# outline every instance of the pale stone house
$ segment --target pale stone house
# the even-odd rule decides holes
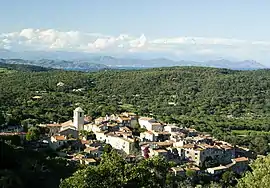
[[[170,133],[168,132],[160,132],[150,131],[146,131],[141,133],[140,132],[140,137],[141,141],[149,141],[154,142],[161,141],[165,141],[170,139]]]
[[[84,152],[88,153],[91,157],[97,157],[97,158],[101,157],[101,156],[103,153],[103,149],[100,145],[99,147],[86,147],[88,148],[84,149]]]
[[[151,157],[156,156],[160,156],[165,158],[168,159],[168,151],[164,149],[154,149],[150,148],[149,151],[150,151],[149,156]]]
[[[163,125],[155,120],[154,118],[142,117],[141,116],[138,121],[141,128],[144,128],[150,131],[157,131],[155,132],[163,131],[164,125]]]
[[[106,139],[106,143],[110,144],[113,148],[124,151],[127,154],[132,154],[135,150],[136,149],[135,146],[135,140],[132,138],[125,137],[127,138],[111,135],[107,135]]]
[[[170,133],[174,133],[182,131],[181,130],[181,128],[175,125],[168,125],[164,126],[164,131],[166,131]]]
[[[55,150],[66,144],[68,140],[66,136],[54,135],[56,136],[51,136],[49,144],[51,148]]]
[[[183,168],[179,167],[173,167],[169,170],[176,176],[185,176],[185,170]]]
[[[223,146],[213,145],[213,146],[206,144],[201,144],[197,145],[191,144],[187,144],[183,146],[183,147],[185,151],[185,158],[195,162],[197,166],[203,166],[205,161],[209,159],[214,160],[221,164],[228,163],[230,162],[233,157],[234,159],[234,148],[229,146]]]
[[[72,138],[73,138],[77,139],[78,137],[78,132],[74,126],[64,126],[66,127],[61,127],[61,128],[59,132],[59,134],[67,137],[72,136]]]

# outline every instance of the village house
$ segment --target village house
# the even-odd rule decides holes
[[[63,135],[63,136],[75,138],[77,139],[78,137],[78,132],[74,126],[63,126],[60,128],[59,135]]]
[[[89,153],[89,156],[93,157],[97,157],[97,158],[101,157],[101,156],[103,153],[103,147],[99,146],[100,147],[86,147],[88,148],[84,149],[84,153],[85,151],[88,155]]]
[[[232,171],[233,171],[237,174],[242,175],[246,170],[247,172],[249,165],[248,167],[249,163],[249,159],[245,157],[238,157],[240,158],[236,158],[232,159],[232,163],[235,164],[231,167]]]
[[[171,133],[170,138],[170,140],[176,142],[180,142],[178,141],[184,140],[182,139],[186,137],[186,134],[181,132],[171,132],[170,135]]]
[[[159,148],[163,149],[168,148],[173,146],[173,142],[168,140],[162,142],[160,142],[162,141],[149,143],[152,145],[158,148]]]
[[[49,142],[48,140],[49,144],[49,147],[54,150],[56,150],[60,148],[69,146],[75,150],[78,150],[83,149],[84,145],[78,140],[74,138],[68,138],[67,136],[61,135],[53,135],[55,136],[51,136]]]
[[[107,124],[90,124],[92,123],[84,125],[84,130],[88,131],[89,132],[94,132],[94,133],[106,131],[108,130],[108,128]]]
[[[108,128],[109,133],[110,132],[118,131],[120,128],[120,124],[115,122],[109,122],[106,124]]]
[[[102,117],[98,117],[100,118],[96,118],[94,121],[94,125],[95,124],[97,125],[102,124],[102,122],[106,121],[106,118]]]
[[[131,129],[125,126],[124,127],[120,127],[119,130],[120,131],[124,133],[128,133],[132,134],[132,133]]]
[[[157,132],[154,131],[154,134],[156,138],[157,143],[158,142],[162,142],[166,141],[170,139],[170,135],[172,135],[170,133],[165,131]]]
[[[217,175],[222,173],[228,170],[232,170],[235,173],[241,175],[246,171],[248,170],[249,159],[245,157],[239,157],[241,158],[236,158],[231,160],[231,163],[230,163],[226,165],[221,165],[216,167],[208,168],[207,167],[206,172],[213,175]]]
[[[150,151],[149,156],[151,157],[156,156],[165,157],[163,158],[168,159],[169,155],[167,150],[163,149],[156,149],[150,148],[149,151]]]
[[[164,131],[166,131],[170,133],[174,133],[182,131],[181,130],[181,128],[175,125],[168,125],[164,126]]]
[[[147,131],[140,133],[140,140],[143,141],[148,141],[152,142],[156,141],[156,138],[153,132],[151,131]]]
[[[173,167],[169,170],[176,176],[180,176],[184,177],[185,175],[186,174],[184,169],[180,167]]]
[[[182,148],[180,148],[170,147],[166,149],[170,150],[170,152],[172,155],[173,159],[177,159],[183,161],[185,158],[185,150]]]
[[[168,132],[160,132],[150,131],[147,131],[140,133],[140,137],[141,141],[149,141],[154,142],[161,141],[165,141],[170,139],[170,135],[172,135]]]
[[[149,131],[157,131],[155,132],[163,131],[164,127],[165,126],[155,120],[154,118],[142,117],[138,119],[138,121],[141,128],[144,128],[148,130]]]
[[[196,162],[194,163],[199,166],[203,166],[205,161],[208,160],[215,160],[221,164],[230,163],[231,159],[235,157],[235,151],[233,147],[228,144],[220,143],[218,143],[218,142],[213,145],[205,144],[186,144],[186,140],[181,140],[181,141],[173,143],[173,145],[178,151],[182,159],[183,157],[183,152],[184,154],[184,158],[190,161]]]
[[[135,142],[134,138],[124,137],[118,135],[112,134],[107,134],[106,141],[106,143],[110,144],[113,148],[124,151],[127,154],[132,154],[135,150]]]
[[[61,124],[54,123],[52,124],[47,124],[46,126],[49,130],[49,136],[55,135],[55,134],[59,133],[60,130],[62,126]]]
[[[194,144],[210,144],[210,145],[214,143],[214,142],[211,137],[207,137],[199,135],[200,136],[189,137],[185,137],[185,143]]]
[[[80,158],[80,163],[83,164],[87,165],[91,165],[95,166],[97,163],[97,161],[93,158],[82,158],[81,160]]]
[[[138,122],[138,116],[136,114],[132,113],[125,112],[121,114],[117,119],[121,125],[122,126],[126,126],[134,128],[137,126]]]
[[[120,126],[131,126],[131,118],[129,117],[125,117],[127,116],[120,115],[117,120],[120,122],[118,123],[122,125]]]
[[[187,128],[186,129],[188,136],[189,137],[194,137],[198,135],[198,132],[195,130],[197,129]]]
[[[209,168],[208,167],[205,171],[210,174],[215,175],[221,174],[222,173],[226,171],[227,170],[229,169],[225,166],[221,165],[220,166]]]
[[[98,140],[99,141],[106,142],[107,134],[106,136],[107,132],[105,131],[101,131],[103,132],[97,132],[95,133],[97,141]]]
[[[62,136],[58,135],[53,135],[55,136],[51,136],[49,144],[50,147],[55,150],[66,144],[68,139],[67,138],[66,136],[60,135]]]

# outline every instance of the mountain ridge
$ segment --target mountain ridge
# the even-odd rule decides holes
[[[50,52],[46,52],[40,51],[33,55],[33,52],[14,52],[6,50],[2,51],[0,49],[0,57],[5,63],[22,64],[33,65],[40,66],[48,68],[71,70],[92,71],[106,69],[125,69],[125,67],[130,68],[138,69],[145,68],[168,67],[179,66],[196,66],[203,67],[224,68],[236,70],[264,69],[269,68],[256,61],[252,60],[235,61],[224,59],[220,59],[203,61],[181,60],[174,60],[162,57],[160,58],[144,59],[140,58],[118,57],[108,55],[96,54],[91,54],[83,53],[58,51]]]

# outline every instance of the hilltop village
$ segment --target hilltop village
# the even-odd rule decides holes
[[[74,111],[73,119],[62,123],[42,124],[38,126],[48,129],[46,133],[39,141],[40,145],[49,147],[54,150],[60,155],[68,158],[72,161],[88,165],[96,165],[99,161],[103,153],[111,149],[115,149],[125,157],[125,159],[131,162],[137,160],[150,158],[154,156],[160,156],[177,164],[170,170],[176,175],[184,175],[186,170],[192,170],[198,173],[204,172],[213,175],[217,175],[229,170],[233,171],[234,173],[241,174],[247,170],[251,158],[254,158],[254,154],[247,149],[232,145],[223,141],[217,140],[209,135],[198,132],[194,129],[182,127],[177,125],[170,124],[166,124],[150,117],[140,117],[133,113],[126,113],[109,115],[95,119],[85,116],[82,108],[78,107]],[[25,137],[25,133],[21,132],[15,133],[1,133],[2,137],[4,135],[18,134],[23,140]]]

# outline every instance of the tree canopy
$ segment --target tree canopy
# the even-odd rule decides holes
[[[155,157],[147,160],[143,160],[136,164],[130,164],[125,161],[122,157],[113,150],[112,152],[106,153],[102,156],[101,163],[97,166],[90,166],[85,169],[77,171],[70,177],[62,181],[59,188],[89,188],[94,187],[96,188],[115,187],[165,187],[166,181],[166,176],[168,172],[169,165],[163,158]]]
[[[252,171],[253,172],[248,172],[243,178],[239,180],[238,184],[238,188],[253,188],[270,187],[270,156],[268,155],[267,157],[259,158],[251,165]]]
[[[26,135],[26,140],[29,141],[35,141],[39,139],[40,135],[40,129],[36,127],[31,127],[28,131]]]
[[[56,157],[49,152],[40,151],[36,152],[25,148],[13,146],[8,144],[1,140],[0,141],[0,152],[1,150],[0,159],[0,187],[7,188],[37,188],[35,187],[44,188],[58,188],[60,183],[60,178],[66,178],[72,175],[75,171],[79,169],[79,166],[71,163],[67,160],[63,158]]]

